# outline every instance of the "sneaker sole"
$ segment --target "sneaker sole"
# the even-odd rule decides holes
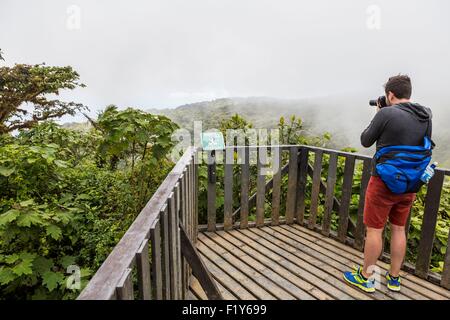
[[[392,291],[397,292],[399,292],[401,288],[399,287],[392,287],[388,284],[387,283],[387,288]]]
[[[344,280],[348,283],[356,287],[357,287],[363,291],[369,293],[373,293],[375,292],[375,288],[370,288],[370,289],[363,286],[359,284],[354,283],[349,280],[344,276],[343,275]]]

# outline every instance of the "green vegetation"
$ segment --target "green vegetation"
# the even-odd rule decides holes
[[[208,104],[193,109],[188,118],[184,107],[168,116],[157,115],[132,108],[121,110],[112,105],[105,108],[96,119],[89,119],[90,125],[77,130],[54,123],[50,120],[84,111],[86,107],[80,103],[60,101],[49,97],[58,96],[61,90],[83,87],[76,72],[70,67],[50,67],[43,65],[17,65],[0,69],[0,299],[74,299],[80,290],[67,286],[69,265],[81,268],[81,289],[108,255],[173,166],[168,156],[173,146],[171,135],[181,122],[187,124],[194,119],[208,119],[203,128],[217,127],[226,134],[227,129],[249,129],[263,127],[280,129],[279,144],[301,144],[337,148],[330,133],[314,134],[307,123],[297,116],[279,117],[284,114],[273,109],[263,123],[252,119],[261,119],[260,112],[250,102],[248,108],[241,109],[245,99],[236,104],[224,99],[218,101],[220,112],[214,117],[209,116],[217,110],[207,110]],[[450,224],[450,185],[446,183],[442,197],[432,259],[433,271],[441,272]],[[413,210],[407,259],[412,260],[417,251],[423,214],[424,195],[422,191],[418,196]],[[206,223],[206,165],[200,165],[199,223]],[[356,220],[362,164],[357,163],[351,206],[351,220]],[[217,202],[218,222],[223,218],[223,166],[217,166],[218,186]],[[240,167],[234,167],[234,208],[239,207]],[[336,196],[340,198],[344,159],[339,158]],[[287,177],[283,177],[282,184],[281,214],[285,211]],[[251,192],[256,190],[256,167],[251,165]],[[322,177],[326,180],[329,159],[325,154]],[[271,217],[270,193],[266,199],[266,216]],[[321,194],[318,219],[320,223],[324,208],[324,200]],[[335,211],[332,218],[332,228],[336,229],[338,217]],[[306,199],[310,196],[312,179],[308,179]],[[284,112],[291,112],[298,105],[292,104]],[[287,160],[287,154],[283,154],[283,165]],[[231,112],[236,108],[244,112]],[[352,153],[356,149],[343,149]],[[276,113],[278,121],[273,121]],[[249,218],[254,219],[254,211]]]
[[[68,266],[75,265],[81,269],[81,288],[104,260],[173,166],[166,156],[172,147],[171,134],[178,126],[165,116],[155,116],[133,108],[120,111],[114,106],[107,107],[92,123],[92,129],[83,132],[63,128],[47,119],[80,111],[83,107],[79,104],[46,99],[46,95],[67,88],[73,88],[78,75],[69,68],[38,66],[26,66],[4,67],[0,69],[1,90],[0,109],[0,174],[0,299],[74,299],[80,291],[66,287]],[[24,102],[32,106],[31,112],[21,109]],[[16,129],[20,130],[14,135],[10,134]]]
[[[435,238],[431,261],[431,270],[435,272],[442,272],[450,227],[450,181],[446,180],[442,192]],[[299,144],[328,147],[332,139],[329,133],[314,137],[307,137],[301,134],[303,127],[301,119],[293,116],[287,121],[282,117],[278,124],[281,133],[280,144]],[[426,188],[421,189],[413,206],[409,234],[406,260],[414,264],[417,254],[423,218]],[[354,175],[350,208],[350,218],[356,226],[363,163],[361,161],[357,161]],[[206,206],[207,174],[206,164],[200,165],[199,184],[200,191],[199,198],[199,215],[200,223],[205,224],[207,215]],[[224,194],[223,177],[224,173],[222,164],[216,167],[218,177],[216,205],[218,223],[223,222],[223,214]],[[225,134],[227,129],[241,129],[245,131],[254,125],[236,114],[227,119],[223,119],[220,123],[221,130]],[[240,208],[240,166],[235,165],[233,171],[235,178],[233,182],[233,208]],[[345,159],[338,156],[337,177],[335,195],[339,200],[342,193],[342,187]],[[308,176],[305,197],[306,207],[305,218],[309,218],[309,213],[312,183],[312,178]],[[287,184],[287,174],[282,180],[282,185],[280,214],[283,215],[285,211]],[[250,194],[256,193],[256,165],[250,165]],[[322,180],[326,183],[329,161],[329,155],[324,155],[321,174]],[[324,194],[319,194],[318,223],[321,223],[325,207]],[[271,201],[272,197],[271,192],[266,196],[265,209],[265,217],[270,219],[272,210]],[[338,220],[338,212],[332,211],[331,229],[337,232]],[[255,221],[255,207],[250,213],[249,220]],[[351,148],[342,148],[340,151],[355,152],[358,150]],[[283,165],[287,163],[288,155],[283,154]],[[385,249],[389,252],[389,232]],[[309,162],[312,166],[314,160],[314,156],[310,156]],[[235,216],[237,222],[240,216]],[[266,181],[272,177],[267,176]]]

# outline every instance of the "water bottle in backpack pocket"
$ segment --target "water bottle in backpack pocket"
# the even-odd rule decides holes
[[[432,164],[427,166],[426,170],[424,172],[421,177],[421,181],[426,184],[428,184],[431,179],[434,175],[435,171],[434,169],[436,168],[438,163],[436,162],[435,162]]]

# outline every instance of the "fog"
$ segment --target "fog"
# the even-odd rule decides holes
[[[374,98],[382,93],[382,85],[391,74],[408,73],[413,79],[415,99],[431,106],[434,112],[442,118],[449,95],[450,75],[450,2],[445,0],[417,1],[364,1],[332,1],[200,0],[103,1],[53,0],[42,1],[0,0],[0,46],[6,60],[3,64],[26,63],[45,63],[49,65],[71,65],[80,73],[82,81],[88,87],[64,93],[61,97],[89,105],[92,115],[108,104],[146,108],[173,107],[187,103],[224,97],[264,96],[294,99],[332,97],[361,97]],[[345,102],[338,107],[345,108]]]

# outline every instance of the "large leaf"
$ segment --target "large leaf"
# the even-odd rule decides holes
[[[62,231],[60,227],[57,226],[52,224],[52,225],[47,226],[46,230],[46,234],[52,237],[53,239],[58,240],[60,239],[62,235]]]
[[[58,211],[57,214],[54,219],[56,221],[60,221],[64,224],[68,224],[69,222],[73,220],[74,217],[72,213],[70,212],[62,211]]]
[[[40,275],[42,275],[48,271],[50,271],[53,266],[54,265],[52,260],[39,256],[33,262],[33,269]]]
[[[33,261],[35,257],[35,255],[25,252],[21,254],[20,253],[20,258],[23,260],[11,269],[15,274],[19,276],[32,274],[32,269]]]
[[[60,273],[49,271],[48,271],[44,273],[42,277],[43,279],[43,284],[47,287],[49,291],[52,291],[57,288],[59,283],[60,283],[64,280],[64,276]]]
[[[34,204],[34,200],[33,199],[29,199],[24,201],[23,201],[19,203],[21,205],[19,206],[25,207],[29,206],[33,204]]]
[[[56,160],[55,163],[56,166],[63,168],[67,168],[68,166],[67,162],[60,160]]]
[[[4,225],[13,221],[17,219],[18,216],[20,216],[20,211],[19,211],[15,209],[12,209],[0,215],[0,226]]]
[[[76,260],[76,258],[72,256],[67,256],[69,255],[62,257],[60,260],[61,265],[65,268],[66,268],[70,265],[74,265]]]
[[[5,262],[9,264],[13,264],[14,263],[20,258],[18,254],[12,254],[10,255],[5,257]]]
[[[6,177],[10,176],[15,171],[15,167],[11,167],[9,168],[1,166],[0,167],[0,175],[2,175]]]
[[[12,281],[15,280],[16,276],[12,271],[11,269],[3,266],[1,267],[0,268],[0,285],[6,285]]]
[[[30,212],[32,213],[28,213],[20,215],[17,220],[17,225],[23,227],[29,227],[32,225],[39,225],[42,223],[42,219],[38,212]]]

